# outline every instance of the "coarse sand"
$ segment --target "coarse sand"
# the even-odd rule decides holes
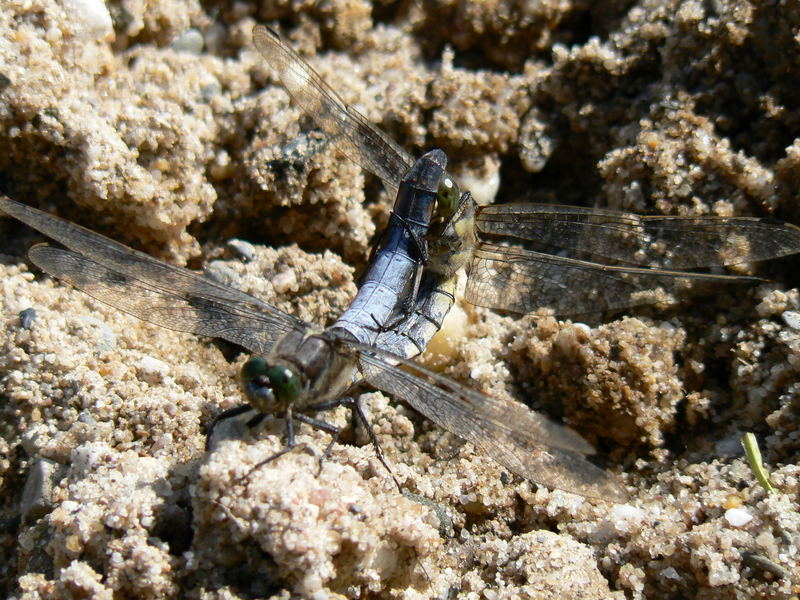
[[[236,375],[246,357],[234,348],[142,323],[38,273],[25,262],[24,251],[41,237],[2,218],[0,390],[0,596],[11,598],[277,598],[796,599],[800,597],[800,300],[795,259],[738,269],[771,279],[760,286],[720,288],[715,295],[618,314],[563,320],[542,316],[512,317],[464,306],[448,352],[435,363],[449,376],[493,396],[525,402],[573,427],[598,447],[598,460],[625,480],[632,499],[618,506],[541,488],[520,479],[386,395],[367,391],[362,398],[382,447],[406,493],[399,493],[360,428],[352,429],[344,408],[325,416],[346,430],[318,474],[328,435],[300,425],[296,450],[245,478],[249,468],[282,446],[283,422],[270,417],[259,429],[206,442],[205,429],[216,414],[243,401]],[[276,25],[341,96],[415,155],[435,146],[447,151],[454,174],[483,201],[551,201],[652,213],[776,217],[800,224],[800,1],[642,0],[631,2],[364,2],[201,3],[191,0],[3,0],[0,20],[0,190],[17,200],[53,212],[170,262],[197,268],[317,325],[329,324],[346,308],[393,200],[375,179],[344,158],[295,107],[250,42],[255,23]],[[738,440],[747,431],[755,432],[778,494],[769,494],[756,482]]]

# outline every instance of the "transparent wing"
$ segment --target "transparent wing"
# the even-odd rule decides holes
[[[248,294],[217,283],[189,270],[168,264],[136,251],[89,230],[49,214],[0,196],[0,209],[74,251],[70,251],[43,245],[32,248],[29,253],[31,260],[44,271],[71,284],[99,300],[144,320],[170,329],[217,337],[243,346],[254,352],[267,353],[278,339],[291,330],[308,326],[303,321],[284,313]]]
[[[670,269],[686,269],[731,265],[774,258],[800,252],[800,227],[770,219],[713,217],[645,216],[615,211],[556,205],[526,204],[510,204],[484,207],[478,214],[476,226],[482,234],[511,236],[558,248],[577,251],[633,265]]]
[[[383,132],[352,107],[348,106],[334,90],[316,73],[314,69],[280,38],[275,31],[258,24],[253,31],[254,44],[269,64],[275,68],[281,82],[295,102],[301,107],[349,158],[380,178],[390,187],[396,188],[404,174],[413,164],[411,157]]]
[[[470,442],[489,456],[516,474],[539,484],[585,496],[623,503],[628,496],[615,477],[586,460],[583,455],[593,453],[592,447],[576,433],[521,405],[500,401],[480,394],[412,362],[368,346],[347,344],[359,350],[359,363],[365,380],[372,385],[404,401],[446,430]]]
[[[473,254],[465,295],[468,302],[481,306],[524,314],[542,308],[551,308],[557,315],[594,313],[634,306],[652,304],[668,299],[664,294],[680,293],[687,290],[697,293],[697,284],[750,283],[762,281],[754,277],[715,275],[630,267],[610,266],[532,251],[514,246],[502,246],[482,242]]]

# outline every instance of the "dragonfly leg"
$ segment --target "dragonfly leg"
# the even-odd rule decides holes
[[[298,420],[318,429],[328,432],[332,436],[330,441],[323,454],[319,459],[319,470],[317,476],[321,474],[324,461],[330,457],[333,447],[337,441],[341,430],[339,427],[318,419],[299,413],[295,415]]]
[[[250,429],[251,429],[259,425],[264,419],[267,416],[266,413],[257,413],[244,424]]]
[[[390,475],[401,493],[403,492],[402,487],[387,462],[385,458],[373,429],[364,411],[362,406],[358,400],[353,398],[347,398],[350,402],[349,406],[367,432],[379,460]]]
[[[320,472],[322,467],[322,461],[330,457],[333,447],[337,441],[338,437],[341,432],[340,428],[326,422],[303,415],[298,414],[297,418],[313,426],[328,432],[333,436],[324,453],[320,460]],[[347,397],[342,397],[319,403],[304,407],[303,413],[313,412],[313,413],[325,411],[342,406],[351,407],[352,398]]]
[[[210,443],[212,439],[214,431],[221,421],[235,417],[246,412],[253,409],[249,404],[244,404],[224,411],[215,417],[207,428],[206,433],[207,438],[206,439],[205,450],[210,451]],[[258,417],[264,415],[257,414],[247,422],[248,427],[251,427],[250,423]]]
[[[252,473],[271,462],[293,450],[296,444],[294,432],[293,415],[292,407],[287,407],[284,417],[286,421],[286,440],[285,447],[263,460],[257,463],[246,473],[240,478],[240,482],[248,479]],[[255,420],[255,416],[251,421]]]
[[[427,242],[423,236],[411,226],[412,224],[421,225],[414,221],[410,221],[404,217],[399,216],[396,212],[392,211],[390,218],[395,219],[410,236],[420,258],[421,264],[424,266],[428,264],[429,260],[429,255]]]
[[[413,225],[419,226],[420,224],[414,221],[410,221],[392,211],[391,218],[398,222],[402,228],[406,231],[411,239],[417,255],[414,277],[410,293],[406,295],[402,303],[403,307],[403,312],[410,313],[416,303],[418,297],[424,268],[430,262],[427,241]]]
[[[422,265],[424,265],[424,260],[423,263],[417,265],[415,269],[413,286],[410,292],[402,302],[403,310],[406,314],[410,314],[413,310],[418,298],[423,272]]]
[[[402,488],[400,484],[386,460],[370,423],[359,401],[353,397],[346,396],[329,401],[309,406],[304,408],[304,412],[314,412],[328,410],[340,406],[344,406],[349,407],[353,416],[366,430],[379,460],[392,478],[400,491],[402,492]],[[338,428],[335,437],[331,442],[325,452],[324,458],[328,457],[339,433]]]

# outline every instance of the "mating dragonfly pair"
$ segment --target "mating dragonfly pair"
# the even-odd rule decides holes
[[[255,353],[242,370],[243,385],[249,404],[224,414],[254,411],[251,426],[270,413],[286,418],[286,447],[255,467],[275,459],[295,446],[294,420],[328,431],[333,437],[324,455],[328,456],[340,431],[312,414],[346,404],[365,425],[382,460],[382,456],[358,400],[346,394],[360,380],[410,404],[440,426],[470,442],[517,475],[543,485],[610,501],[623,501],[627,495],[618,480],[584,458],[594,450],[578,434],[521,405],[489,398],[408,360],[425,348],[454,301],[456,271],[465,266],[468,272],[467,302],[522,314],[546,306],[561,314],[594,312],[644,303],[643,292],[655,288],[673,289],[689,280],[736,281],[754,278],[685,272],[680,269],[727,265],[800,253],[800,228],[763,219],[702,217],[651,217],[583,208],[524,204],[478,207],[468,192],[462,193],[446,170],[446,155],[433,149],[415,162],[385,134],[341,100],[307,63],[267,27],[255,27],[254,44],[275,69],[286,90],[345,154],[398,190],[392,217],[373,255],[355,300],[338,321],[322,331],[255,298],[191,271],[164,263],[84,228],[0,196],[0,209],[67,247],[34,246],[28,255],[40,268],[112,306],[166,328],[226,339]],[[558,254],[530,250],[531,243],[562,252]],[[586,260],[585,255],[622,264],[606,265]],[[579,253],[579,257],[564,256],[562,250]],[[496,242],[503,235],[513,243]]]

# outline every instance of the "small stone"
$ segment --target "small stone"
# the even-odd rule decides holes
[[[99,356],[103,356],[115,350],[117,342],[116,336],[111,328],[103,321],[91,316],[81,316],[77,319],[83,323],[99,328],[100,334],[96,340],[95,351]]]
[[[297,290],[297,279],[296,274],[292,271],[286,271],[277,274],[273,277],[271,282],[276,292],[280,294],[288,293]]]
[[[163,379],[169,376],[171,369],[169,365],[163,361],[150,356],[144,356],[138,362],[136,366],[142,376],[147,376],[153,378]]]
[[[462,192],[469,190],[473,198],[478,205],[483,206],[493,203],[500,186],[500,162],[487,159],[484,162],[482,171],[476,174],[471,172],[459,173],[457,179]]]
[[[243,240],[233,238],[226,243],[226,248],[246,262],[252,262],[255,258],[255,247],[250,243]]]
[[[20,320],[20,324],[23,329],[30,330],[32,327],[34,322],[38,316],[34,308],[26,308],[18,314]]]
[[[533,107],[523,120],[520,129],[520,157],[524,168],[530,172],[537,173],[543,170],[556,148],[556,141],[552,133],[552,126],[543,112]]]
[[[645,513],[641,509],[629,504],[618,504],[613,507],[610,515],[610,519],[613,523],[614,529],[620,533],[628,533],[640,529],[645,519]]]
[[[754,518],[743,509],[735,508],[731,508],[725,512],[724,516],[726,520],[731,526],[739,528],[744,526]]]
[[[791,311],[787,310],[782,313],[782,318],[786,324],[788,326],[795,330],[800,331],[800,312],[796,311]]]
[[[113,34],[113,23],[110,14],[104,0],[67,0],[64,4],[64,8],[67,13],[79,27],[79,37],[86,39],[102,39]]]
[[[61,465],[48,459],[41,458],[30,467],[20,502],[20,511],[25,519],[34,520],[49,512],[52,505],[52,491],[62,475]]]
[[[83,544],[80,539],[77,535],[72,534],[68,536],[65,540],[65,545],[66,549],[73,553],[77,554],[81,552],[84,548]]]
[[[672,567],[667,567],[661,571],[661,576],[666,579],[676,580],[680,580],[680,577],[676,570]]]
[[[174,39],[171,45],[176,52],[185,52],[193,54],[199,54],[202,52],[204,45],[204,38],[202,32],[195,28],[192,28],[187,30]]]
[[[209,278],[221,284],[235,287],[239,277],[234,270],[223,261],[219,260],[214,260],[208,264],[204,270],[204,274]]]

